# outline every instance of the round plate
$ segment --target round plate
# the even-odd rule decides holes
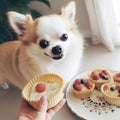
[[[94,90],[93,95],[88,98],[83,100],[79,98],[75,97],[71,90],[73,81],[78,78],[87,78],[90,72],[90,71],[82,73],[81,74],[73,79],[69,84],[66,91],[66,95],[67,103],[69,107],[72,111],[74,113],[82,119],[91,120],[119,120],[120,118],[120,106],[114,106],[107,103],[104,99],[102,94],[98,89]],[[114,73],[114,71],[111,71],[111,73]]]

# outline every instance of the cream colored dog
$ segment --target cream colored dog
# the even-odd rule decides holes
[[[8,12],[8,17],[10,24],[15,31],[18,35],[19,36],[19,40],[8,42],[5,43],[0,45],[0,83],[2,87],[8,89],[8,84],[4,80],[8,80],[16,86],[22,89],[26,83],[34,77],[41,74],[48,73],[55,73],[59,75],[64,79],[65,83],[68,83],[77,73],[80,67],[80,63],[83,51],[83,41],[82,37],[77,28],[75,21],[75,15],[76,11],[75,2],[71,2],[64,8],[62,8],[61,12],[58,14],[49,15],[40,17],[34,20],[32,18],[30,15],[25,15],[14,12]]]

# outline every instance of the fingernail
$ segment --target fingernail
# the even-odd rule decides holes
[[[41,100],[42,104],[46,104],[47,102],[47,97],[46,96],[42,96],[40,100]]]

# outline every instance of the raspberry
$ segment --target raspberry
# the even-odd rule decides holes
[[[87,81],[86,80],[85,85],[89,90],[91,88],[93,84],[92,83],[91,81]]]
[[[109,90],[109,85],[105,85],[103,89],[105,90]]]
[[[102,70],[102,71],[105,75],[109,75],[108,74],[107,70]]]
[[[37,92],[43,92],[46,88],[45,84],[42,83],[38,83],[35,88]]]
[[[92,79],[97,80],[99,79],[99,75],[97,73],[93,72],[91,74]]]
[[[76,83],[80,84],[80,79],[76,79],[74,83]]]
[[[120,97],[120,95],[119,93],[117,97]]]
[[[91,74],[91,78],[93,78],[93,76],[97,73],[93,72]]]
[[[100,75],[101,79],[104,75],[104,73],[99,73],[99,77]]]
[[[81,91],[82,90],[82,86],[80,84],[74,83],[73,86],[74,89],[78,91]]]
[[[117,73],[117,76],[120,77],[120,73]]]
[[[96,73],[93,77],[94,80],[99,80],[99,77]]]
[[[115,88],[116,90],[120,90],[120,85],[116,85]]]

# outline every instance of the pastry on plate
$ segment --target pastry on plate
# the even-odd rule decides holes
[[[120,72],[118,72],[114,74],[113,77],[114,81],[119,82],[120,82]]]
[[[38,109],[39,106],[38,105],[39,101],[41,97],[42,96],[46,96],[48,100],[48,109],[55,106],[62,98],[63,96],[63,88],[64,86],[63,79],[59,76],[55,74],[43,74],[45,75],[41,75],[36,77],[29,82],[28,83],[24,88],[22,91],[22,97],[31,104],[34,108]]]
[[[83,78],[77,78],[79,79],[75,79],[73,82],[72,87],[73,94],[77,97],[83,99],[85,99],[92,95],[95,85],[91,80]]]
[[[101,86],[101,91],[103,94],[105,100],[110,104],[118,106],[120,105],[120,83],[116,82],[108,82],[110,83],[106,83]]]
[[[102,69],[96,69],[92,71],[89,76],[92,81],[94,82],[96,87],[100,88],[102,84],[112,81],[112,77],[110,72],[108,70]]]

